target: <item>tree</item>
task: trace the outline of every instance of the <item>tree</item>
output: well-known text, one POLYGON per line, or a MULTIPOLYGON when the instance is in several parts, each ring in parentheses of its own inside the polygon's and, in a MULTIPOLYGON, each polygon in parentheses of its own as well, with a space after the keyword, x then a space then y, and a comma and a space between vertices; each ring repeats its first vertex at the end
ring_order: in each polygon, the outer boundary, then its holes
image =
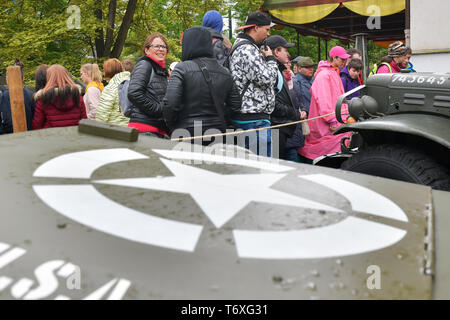
POLYGON ((35 67, 41 64, 51 64, 58 63, 64 65, 71 73, 78 74, 81 63, 95 61, 100 63, 110 57, 119 58, 121 54, 134 18, 138 3, 148 5, 148 1, 140 0, 119 1, 115 0, 104 1, 100 0, 74 0, 70 1, 60 0, 49 0, 45 1, 31 0, 18 0, 14 1, 0 0, 0 62, 3 68, 11 64, 15 57, 19 57, 25 64, 27 73, 26 79, 30 80, 35 67), (72 25, 74 15, 79 15, 79 25, 72 25), (70 11, 71 6, 75 6, 75 12, 70 11), (107 19, 102 19, 106 12, 107 19))
POLYGON ((86 45, 83 30, 75 30, 68 27, 67 1, 58 0, 42 1, 32 0, 12 1, 0 0, 0 7, 0 60, 3 67, 11 65, 15 57, 19 58, 25 63, 28 80, 33 76, 30 66, 34 67, 40 64, 47 63, 47 64, 58 63, 71 67, 75 62, 79 64, 82 59, 89 54, 86 45))
MULTIPOLYGON (((180 37, 185 30, 195 25, 201 25, 203 16, 209 10, 217 10, 226 16, 230 5, 229 1, 225 0, 84 0, 0 0, 0 69, 0 73, 18 57, 24 62, 26 69, 26 83, 32 84, 34 71, 39 64, 63 64, 73 75, 78 76, 81 64, 95 62, 101 64, 110 57, 120 58, 131 57, 135 59, 142 55, 143 44, 147 36, 154 32, 160 32, 169 39, 170 51, 167 62, 179 61, 181 57, 180 37), (77 10, 68 12, 69 6, 76 6, 77 10), (80 25, 72 24, 77 21, 76 14, 80 25)), ((248 13, 258 9, 260 5, 260 0, 240 1, 235 5, 241 12, 239 16, 244 20, 248 13)))
POLYGON ((126 6, 120 26, 115 38, 116 18, 118 12, 123 11, 117 3, 117 0, 109 0, 109 4, 108 4, 106 26, 105 25, 103 17, 103 13, 105 10, 104 6, 108 1, 95 0, 93 10, 94 15, 98 21, 98 27, 96 30, 96 35, 95 42, 97 58, 119 58, 121 54, 136 10, 138 2, 138 0, 129 0, 126 6))

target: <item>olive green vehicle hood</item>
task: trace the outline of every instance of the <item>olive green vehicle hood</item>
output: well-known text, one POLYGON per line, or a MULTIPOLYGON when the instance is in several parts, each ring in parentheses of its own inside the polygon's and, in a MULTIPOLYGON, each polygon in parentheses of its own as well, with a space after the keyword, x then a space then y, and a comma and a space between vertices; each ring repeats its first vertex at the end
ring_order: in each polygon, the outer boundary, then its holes
POLYGON ((138 142, 125 142, 83 134, 73 127, 0 136, 0 299, 339 299, 415 299, 450 298, 450 270, 448 237, 443 230, 449 230, 449 192, 434 193, 427 187, 338 170, 286 162, 246 154, 246 160, 233 154, 237 150, 220 145, 213 150, 149 137, 139 137, 138 142), (440 222, 439 237, 435 237, 434 223, 440 222))
POLYGON ((335 134, 345 133, 344 132, 365 130, 398 132, 423 137, 436 142, 450 149, 450 118, 427 114, 411 113, 399 114, 385 116, 378 118, 347 124, 336 130, 335 134))

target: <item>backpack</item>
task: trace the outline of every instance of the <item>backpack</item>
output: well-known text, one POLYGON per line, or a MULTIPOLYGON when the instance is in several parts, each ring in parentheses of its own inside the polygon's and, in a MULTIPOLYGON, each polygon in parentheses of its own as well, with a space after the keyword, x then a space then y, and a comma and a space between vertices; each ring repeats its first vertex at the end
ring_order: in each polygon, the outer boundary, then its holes
MULTIPOLYGON (((243 40, 233 46, 229 54, 223 64, 224 65, 222 66, 231 71, 230 68, 230 60, 232 56, 236 49, 243 45, 248 44, 253 44, 248 40, 243 40)), ((250 84, 250 82, 247 82, 243 89, 242 93, 241 94, 241 99, 243 98, 250 84)))
POLYGON ((222 40, 217 38, 213 38, 213 49, 214 55, 217 60, 219 64, 223 66, 229 55, 229 51, 228 50, 223 43, 223 41, 222 40))
POLYGON ((240 41, 238 44, 234 45, 228 55, 223 64, 223 66, 229 70, 230 70, 230 60, 232 56, 236 49, 243 45, 248 44, 253 44, 248 40, 242 40, 244 41, 240 41))
MULTIPOLYGON (((371 76, 375 74, 377 74, 379 68, 380 67, 376 64, 375 63, 371 73, 368 75, 371 76)), ((385 65, 388 66, 389 70, 389 73, 392 73, 392 68, 390 64, 386 62, 382 62, 381 65, 385 65)))
MULTIPOLYGON (((118 88, 119 104, 122 110, 123 115, 127 117, 131 117, 131 114, 133 105, 129 99, 128 98, 128 92, 130 80, 124 80, 119 84, 118 88)), ((154 76, 155 71, 152 69, 151 75, 148 83, 150 83, 152 80, 154 76)))
POLYGON ((128 96, 128 92, 129 84, 130 80, 125 80, 119 84, 118 88, 119 104, 122 110, 123 115, 127 117, 131 117, 132 104, 130 100, 129 102, 128 96))

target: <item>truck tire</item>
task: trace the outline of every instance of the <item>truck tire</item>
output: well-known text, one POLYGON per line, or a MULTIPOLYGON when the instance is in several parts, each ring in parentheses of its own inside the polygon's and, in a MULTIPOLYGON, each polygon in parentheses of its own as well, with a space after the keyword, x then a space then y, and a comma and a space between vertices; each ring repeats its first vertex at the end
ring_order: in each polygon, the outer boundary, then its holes
POLYGON ((447 168, 439 164, 434 160, 422 152, 406 146, 400 145, 386 145, 371 146, 363 149, 342 164, 341 169, 361 173, 387 178, 430 186, 434 189, 439 190, 450 191, 450 176, 447 168))

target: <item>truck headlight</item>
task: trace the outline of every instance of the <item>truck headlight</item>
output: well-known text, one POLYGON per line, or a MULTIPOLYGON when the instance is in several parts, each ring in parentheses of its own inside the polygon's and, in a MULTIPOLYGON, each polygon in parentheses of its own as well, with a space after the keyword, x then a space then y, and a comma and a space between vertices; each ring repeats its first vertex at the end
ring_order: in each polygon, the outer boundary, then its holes
POLYGON ((366 119, 375 117, 378 112, 379 107, 378 103, 375 99, 370 96, 366 95, 360 98, 355 98, 351 99, 348 103, 348 107, 349 115, 355 119, 359 119, 363 118, 366 119))

